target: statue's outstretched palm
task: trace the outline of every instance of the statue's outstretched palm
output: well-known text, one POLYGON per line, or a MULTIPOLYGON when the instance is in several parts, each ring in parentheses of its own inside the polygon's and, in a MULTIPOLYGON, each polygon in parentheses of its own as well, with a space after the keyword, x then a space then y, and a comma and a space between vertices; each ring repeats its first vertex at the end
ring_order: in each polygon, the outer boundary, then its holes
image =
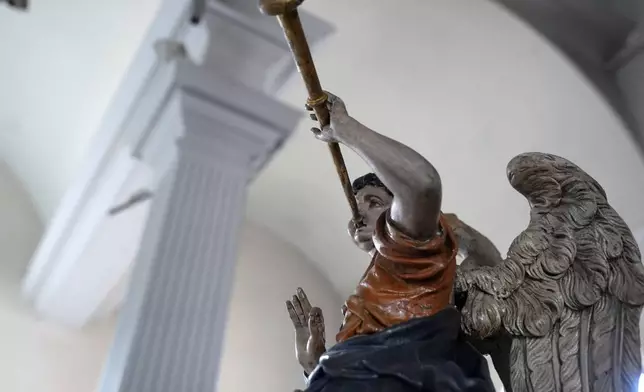
POLYGON ((292 297, 292 299, 286 302, 287 309, 295 330, 295 335, 296 341, 295 348, 298 361, 306 373, 311 373, 317 365, 320 357, 326 350, 325 343, 325 330, 323 314, 320 308, 312 307, 304 291, 298 287, 297 294, 292 297))

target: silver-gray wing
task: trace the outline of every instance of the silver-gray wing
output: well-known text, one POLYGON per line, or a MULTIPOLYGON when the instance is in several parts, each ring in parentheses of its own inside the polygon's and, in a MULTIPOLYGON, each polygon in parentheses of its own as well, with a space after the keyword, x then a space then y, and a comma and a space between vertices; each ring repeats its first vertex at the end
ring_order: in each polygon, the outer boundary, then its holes
POLYGON ((505 260, 496 266, 457 270, 456 292, 467 292, 466 302, 462 310, 464 331, 468 334, 481 337, 492 336, 504 328, 512 337, 511 362, 513 392, 533 391, 636 392, 641 370, 639 320, 644 302, 644 270, 637 245, 627 225, 609 204, 603 189, 592 177, 566 159, 547 154, 529 153, 514 158, 508 165, 508 177, 513 187, 527 198, 531 205, 530 224, 514 241, 505 260))

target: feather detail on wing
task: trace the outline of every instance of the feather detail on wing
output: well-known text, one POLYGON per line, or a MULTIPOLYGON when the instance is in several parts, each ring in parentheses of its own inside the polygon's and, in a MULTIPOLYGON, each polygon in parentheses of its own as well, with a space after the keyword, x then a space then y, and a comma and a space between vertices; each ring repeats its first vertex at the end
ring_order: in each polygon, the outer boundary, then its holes
POLYGON ((644 270, 637 245, 627 225, 608 203, 605 192, 595 180, 577 166, 562 158, 548 154, 530 153, 515 157, 508 165, 508 177, 513 187, 528 199, 531 209, 529 225, 513 242, 504 261, 497 265, 458 271, 456 283, 456 292, 467 292, 467 299, 462 310, 464 331, 472 336, 487 337, 498 333, 502 327, 513 337, 512 358, 512 382, 514 392, 531 391, 635 392, 641 369, 639 328, 638 323, 644 301, 644 270))

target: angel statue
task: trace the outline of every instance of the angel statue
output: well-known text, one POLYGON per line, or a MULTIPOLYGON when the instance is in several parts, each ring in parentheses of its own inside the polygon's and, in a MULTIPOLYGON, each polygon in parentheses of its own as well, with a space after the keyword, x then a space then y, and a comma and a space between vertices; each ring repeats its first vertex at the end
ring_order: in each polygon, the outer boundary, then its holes
POLYGON ((482 352, 490 354, 507 391, 522 392, 546 391, 635 392, 641 371, 639 320, 644 300, 644 269, 636 243, 627 225, 609 204, 604 190, 593 178, 571 162, 557 156, 539 153, 524 153, 511 160, 506 171, 511 185, 528 199, 531 211, 527 228, 515 238, 505 259, 488 239, 453 215, 441 213, 441 181, 435 167, 414 150, 366 127, 349 115, 342 100, 328 93, 331 125, 313 131, 318 140, 338 142, 353 150, 369 164, 374 172, 355 180, 353 187, 362 222, 349 224, 349 232, 356 245, 373 256, 371 264, 343 308, 344 319, 334 346, 326 351, 322 310, 312 307, 302 289, 286 304, 297 333, 296 353, 308 378, 306 392, 366 391, 495 391, 482 352))

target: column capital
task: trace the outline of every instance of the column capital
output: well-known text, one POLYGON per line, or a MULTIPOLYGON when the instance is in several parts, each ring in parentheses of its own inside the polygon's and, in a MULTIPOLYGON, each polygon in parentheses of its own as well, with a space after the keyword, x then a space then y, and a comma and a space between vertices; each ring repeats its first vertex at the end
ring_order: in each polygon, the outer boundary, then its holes
MULTIPOLYGON (((142 107, 141 115, 150 117, 147 127, 138 141, 135 155, 161 172, 176 158, 176 153, 190 154, 206 163, 227 165, 231 167, 249 168, 249 174, 253 176, 293 130, 302 117, 302 111, 285 105, 263 93, 217 73, 186 58, 178 58, 168 65, 169 69, 158 72, 158 84, 166 88, 152 88, 150 93, 158 95, 159 90, 165 90, 164 96, 157 98, 158 106, 153 109, 142 107), (175 151, 175 144, 180 149, 175 151)), ((136 120, 134 124, 142 123, 136 120)))

